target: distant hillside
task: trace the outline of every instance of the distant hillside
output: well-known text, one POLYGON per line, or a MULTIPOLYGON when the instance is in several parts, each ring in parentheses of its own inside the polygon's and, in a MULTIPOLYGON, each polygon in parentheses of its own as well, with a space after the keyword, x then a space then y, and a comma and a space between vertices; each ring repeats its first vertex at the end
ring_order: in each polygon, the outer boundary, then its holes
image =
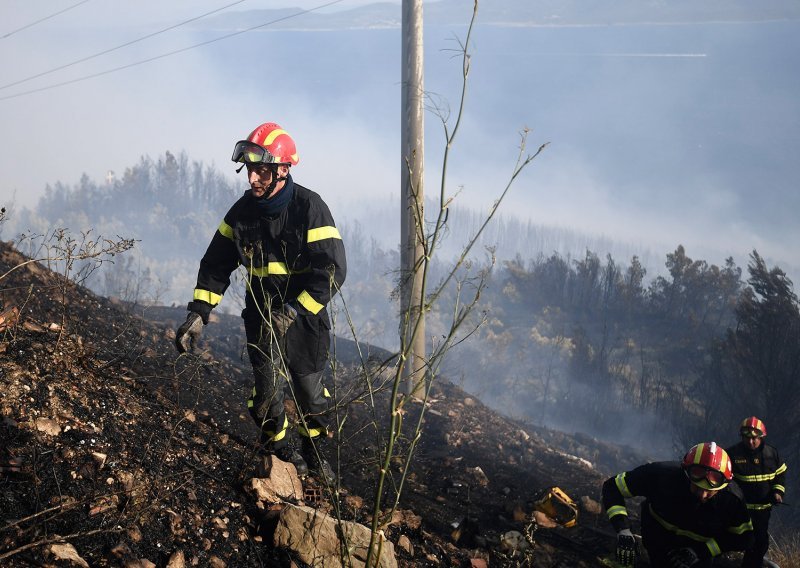
MULTIPOLYGON (((608 25, 658 23, 746 22, 793 19, 800 19, 800 3, 789 0, 767 0, 760 2, 745 0, 712 0, 701 2, 686 0, 671 0, 667 2, 656 0, 597 0, 590 2, 575 0, 493 0, 478 2, 479 24, 511 26, 566 25, 608 25)), ((263 24, 265 30, 332 30, 400 27, 402 17, 400 3, 379 2, 357 8, 332 12, 310 12, 298 15, 302 10, 291 8, 230 12, 200 21, 195 27, 206 29, 246 29, 263 24)), ((424 15, 427 25, 458 25, 467 23, 471 14, 472 3, 461 0, 442 0, 438 2, 425 2, 424 15)))

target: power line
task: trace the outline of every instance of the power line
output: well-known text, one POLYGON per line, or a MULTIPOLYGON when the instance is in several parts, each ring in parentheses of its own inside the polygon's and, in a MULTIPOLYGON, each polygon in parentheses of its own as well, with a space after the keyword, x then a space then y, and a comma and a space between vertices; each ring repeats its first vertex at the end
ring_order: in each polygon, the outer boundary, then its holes
POLYGON ((340 3, 345 0, 333 0, 307 10, 302 10, 296 13, 285 16, 248 28, 183 48, 104 71, 84 76, 74 79, 2 97, 0 97, 0 101, 11 99, 64 86, 105 75, 161 59, 213 43, 234 37, 242 34, 305 14, 313 12, 340 3))
POLYGON ((0 39, 4 39, 18 32, 31 27, 74 8, 89 1, 90 0, 81 0, 81 1, 73 5, 31 23, 0 36, 0 39))
POLYGON ((83 58, 28 77, 5 85, 0 86, 0 90, 2 90, 66 68, 92 59, 131 45, 184 25, 246 1, 247 0, 237 0, 237 1, 222 7, 184 21, 179 23, 122 44, 117 46, 83 58))

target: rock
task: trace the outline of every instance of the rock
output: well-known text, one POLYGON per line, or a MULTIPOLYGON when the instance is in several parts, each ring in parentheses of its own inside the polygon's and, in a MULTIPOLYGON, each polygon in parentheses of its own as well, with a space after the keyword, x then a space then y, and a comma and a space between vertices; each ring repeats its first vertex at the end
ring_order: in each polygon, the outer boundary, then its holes
POLYGON ((82 558, 80 556, 74 546, 69 543, 61 543, 57 544, 53 544, 48 547, 49 552, 54 556, 56 560, 68 563, 68 565, 79 566, 83 568, 90 568, 89 564, 82 558))
POLYGON ((301 502, 303 495, 303 487, 297 475, 295 466, 280 460, 274 456, 270 456, 264 459, 267 463, 265 469, 269 469, 268 478, 252 478, 246 486, 246 489, 254 494, 257 500, 272 503, 276 503, 289 499, 301 502))
POLYGON ((500 538, 500 549, 505 552, 510 553, 528 550, 530 546, 523 535, 518 531, 509 531, 502 534, 500 538))
MULTIPOLYGON (((274 538, 274 546, 288 548, 295 552, 300 560, 316 568, 341 567, 340 551, 339 524, 346 538, 353 568, 364 568, 370 537, 370 529, 362 525, 347 521, 339 521, 327 514, 306 506, 287 505, 281 512, 274 538)), ((397 564, 392 543, 381 536, 383 540, 380 545, 381 551, 377 566, 383 568, 396 568, 397 564)))
POLYGON ((184 554, 182 550, 176 550, 170 557, 166 565, 166 568, 185 568, 185 558, 184 554))
POLYGON ((123 568, 157 568, 156 564, 147 559, 137 559, 125 563, 123 568))
POLYGON ((401 510, 402 516, 402 522, 405 526, 411 530, 416 530, 420 529, 422 522, 422 518, 420 515, 416 515, 413 511, 409 510, 401 510))
POLYGON ((582 509, 586 512, 592 514, 600 515, 602 512, 602 507, 600 503, 591 498, 587 496, 582 496, 580 499, 580 504, 582 509))
POLYGON ((541 528, 554 528, 558 526, 558 523, 543 512, 535 510, 532 515, 537 524, 541 528))
POLYGON ((102 453, 98 452, 92 452, 91 455, 95 463, 98 470, 103 468, 107 459, 107 454, 102 453))
POLYGON ((110 496, 102 496, 91 503, 89 511, 89 515, 92 516, 116 509, 119 503, 119 497, 115 494, 110 496))
POLYGON ((488 486, 489 482, 488 478, 482 469, 478 466, 473 468, 469 468, 466 470, 470 473, 474 480, 479 486, 484 487, 488 486))
POLYGON ((413 556, 413 546, 409 538, 405 535, 401 535, 398 540, 397 546, 407 552, 411 556, 413 556))
POLYGON ((213 568, 226 568, 227 564, 225 561, 218 557, 214 555, 212 555, 209 560, 209 565, 213 568))
POLYGON ((55 420, 47 418, 35 418, 35 426, 37 430, 45 433, 51 436, 58 436, 61 432, 61 427, 55 420))
POLYGON ((481 558, 473 558, 471 559, 470 560, 470 568, 488 568, 488 564, 486 560, 481 558))
POLYGON ((348 495, 344 499, 345 503, 351 510, 356 511, 360 510, 363 506, 363 500, 360 496, 348 495))

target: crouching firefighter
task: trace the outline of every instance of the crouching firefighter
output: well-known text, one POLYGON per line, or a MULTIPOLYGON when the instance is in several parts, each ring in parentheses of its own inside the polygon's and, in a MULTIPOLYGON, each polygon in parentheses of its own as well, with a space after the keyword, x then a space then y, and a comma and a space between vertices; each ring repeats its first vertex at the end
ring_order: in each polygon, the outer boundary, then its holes
POLYGON ((602 500, 609 519, 617 534, 617 559, 623 565, 633 566, 638 556, 638 547, 632 533, 625 502, 626 498, 641 496, 645 498, 641 506, 641 527, 642 543, 648 554, 651 566, 658 568, 675 568, 710 567, 714 557, 731 550, 744 550, 752 544, 753 530, 741 491, 735 483, 730 483, 733 477, 729 455, 714 442, 697 444, 688 451, 681 462, 659 462, 646 464, 608 479, 602 487, 602 500))
POLYGON ((247 406, 260 431, 259 445, 262 451, 294 464, 301 476, 311 471, 331 481, 334 472, 322 453, 322 443, 329 436, 324 414, 328 405, 328 394, 321 379, 328 359, 330 322, 326 306, 345 280, 346 264, 344 245, 328 207, 318 194, 294 182, 289 171, 299 160, 294 140, 276 123, 263 123, 235 145, 231 160, 246 167, 250 189, 227 211, 201 260, 193 301, 188 304, 189 315, 176 333, 176 347, 182 353, 191 349, 229 285, 231 273, 240 265, 246 270, 246 295, 243 316, 249 357, 254 373, 254 387, 247 406), (289 388, 297 404, 300 417, 297 428, 302 441, 298 452, 284 408, 284 387, 289 388))

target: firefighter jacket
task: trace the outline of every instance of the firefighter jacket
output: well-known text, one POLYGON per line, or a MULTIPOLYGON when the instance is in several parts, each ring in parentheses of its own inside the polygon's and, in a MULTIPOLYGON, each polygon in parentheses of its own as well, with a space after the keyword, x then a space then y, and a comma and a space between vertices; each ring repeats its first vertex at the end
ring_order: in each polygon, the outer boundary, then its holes
POLYGON ((616 532, 631 527, 624 499, 639 496, 645 498, 641 506, 641 530, 643 543, 651 558, 665 558, 669 551, 686 547, 693 549, 701 560, 706 560, 731 550, 744 550, 752 544, 753 529, 741 492, 735 483, 731 483, 706 502, 702 502, 691 493, 689 480, 678 462, 657 462, 646 464, 608 479, 602 487, 602 501, 610 521, 616 532))
POLYGON ((768 509, 772 507, 772 495, 777 492, 783 496, 785 492, 785 473, 788 466, 780 459, 777 449, 772 446, 762 443, 757 449, 752 450, 741 442, 726 450, 731 458, 734 477, 741 488, 747 504, 748 509, 755 510, 768 509))
POLYGON ((249 190, 229 209, 214 235, 201 261, 191 310, 206 310, 205 319, 212 308, 218 305, 230 283, 230 274, 241 264, 247 271, 247 305, 265 306, 269 304, 274 307, 290 302, 300 315, 313 315, 328 318, 325 307, 345 280, 346 270, 345 252, 341 237, 328 207, 318 194, 292 181, 289 175, 284 191, 292 184, 293 195, 285 208, 273 216, 266 216, 249 190))

